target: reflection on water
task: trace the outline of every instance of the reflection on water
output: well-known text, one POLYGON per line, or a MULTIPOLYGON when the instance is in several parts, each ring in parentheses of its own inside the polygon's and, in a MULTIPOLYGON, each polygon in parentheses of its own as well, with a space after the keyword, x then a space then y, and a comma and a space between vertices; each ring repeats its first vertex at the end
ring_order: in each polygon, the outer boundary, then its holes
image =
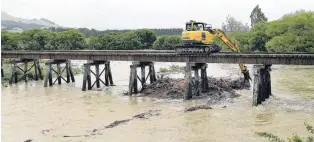
MULTIPOLYGON (((314 124, 314 101, 308 96, 314 96, 314 93, 310 90, 298 90, 295 94, 288 91, 289 87, 289 83, 284 83, 281 81, 295 83, 296 79, 289 76, 299 75, 298 84, 314 85, 313 82, 308 82, 308 76, 313 75, 314 67, 302 70, 298 70, 286 68, 283 73, 280 67, 274 69, 272 73, 273 96, 262 105, 256 107, 252 107, 251 102, 252 99, 251 90, 247 90, 239 91, 241 97, 235 99, 233 104, 225 108, 216 108, 208 110, 202 110, 186 113, 182 111, 187 107, 202 103, 202 101, 161 100, 152 98, 131 97, 122 95, 128 88, 129 66, 129 62, 112 62, 113 77, 114 83, 118 86, 110 87, 104 87, 102 84, 103 91, 81 91, 82 75, 75 76, 76 82, 44 88, 41 81, 35 82, 21 83, 1 89, 2 97, 2 141, 23 141, 31 138, 37 141, 86 141, 90 142, 107 141, 160 141, 164 142, 183 141, 189 142, 196 141, 262 141, 266 140, 255 136, 253 132, 260 131, 272 132, 283 138, 291 136, 293 132, 305 137, 308 133, 303 124, 306 119, 310 124, 314 124), (91 137, 78 137, 64 138, 63 135, 82 135, 87 134, 94 129, 102 127, 111 123, 117 120, 129 119, 136 114, 157 109, 161 109, 161 115, 145 120, 135 119, 129 122, 110 129, 101 130, 102 135, 98 135, 91 137)), ((209 64, 208 72, 209 76, 214 76, 218 77, 232 74, 236 77, 241 75, 237 65, 227 66, 222 67, 216 64, 209 64)), ((156 63, 156 72, 161 67, 167 67, 174 63, 156 63)))

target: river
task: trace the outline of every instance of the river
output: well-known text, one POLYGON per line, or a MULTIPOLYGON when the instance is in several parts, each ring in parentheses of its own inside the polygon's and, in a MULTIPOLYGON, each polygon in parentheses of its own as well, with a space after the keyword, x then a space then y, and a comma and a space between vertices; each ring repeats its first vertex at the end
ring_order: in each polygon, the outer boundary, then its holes
MULTIPOLYGON (((234 99, 234 103, 224 108, 216 108, 208 110, 199 110, 187 113, 182 110, 200 103, 199 101, 165 100, 141 97, 131 97, 122 95, 128 88, 130 62, 112 62, 111 65, 114 84, 117 86, 106 87, 102 85, 103 91, 96 91, 95 87, 92 91, 81 91, 82 81, 82 75, 75 76, 76 82, 67 84, 57 85, 51 87, 43 88, 43 81, 30 81, 26 83, 22 82, 1 89, 2 141, 9 142, 20 142, 29 139, 42 142, 82 141, 87 142, 98 142, 103 141, 118 142, 122 141, 135 142, 141 141, 146 142, 151 141, 170 142, 198 142, 202 141, 241 142, 255 141, 261 142, 269 140, 257 136, 254 132, 264 131, 273 133, 285 139, 295 133, 301 136, 309 136, 303 124, 305 120, 314 126, 314 66, 284 66, 274 65, 271 74, 273 96, 257 108, 252 106, 252 89, 239 91, 240 97, 234 99), (145 119, 136 119, 109 129, 102 130, 101 134, 88 137, 62 137, 66 135, 82 135, 90 133, 93 129, 102 127, 118 120, 128 119, 137 114, 149 111, 150 110, 160 110, 160 115, 145 119)), ((236 65, 209 64, 208 75, 218 77, 231 75, 235 77, 242 76, 236 65)), ((159 67, 168 67, 174 63, 156 63, 155 70, 159 71, 159 67)), ((171 77, 183 77, 183 74, 176 74, 171 77)), ((247 65, 251 72, 253 66, 247 65)), ((183 66, 183 63, 176 63, 183 66)))

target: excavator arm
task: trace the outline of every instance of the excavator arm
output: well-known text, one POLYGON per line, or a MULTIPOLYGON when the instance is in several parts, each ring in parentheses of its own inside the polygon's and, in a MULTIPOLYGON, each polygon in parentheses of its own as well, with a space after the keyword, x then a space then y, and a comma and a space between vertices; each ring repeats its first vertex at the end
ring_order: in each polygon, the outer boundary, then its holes
MULTIPOLYGON (((225 34, 224 32, 219 29, 212 29, 214 30, 209 31, 213 34, 217 36, 230 48, 234 51, 236 52, 240 52, 240 50, 237 45, 230 40, 225 34)), ((241 62, 243 61, 238 61, 240 62, 239 65, 240 68, 242 73, 244 76, 245 81, 247 81, 252 80, 249 74, 249 72, 246 66, 242 63, 241 62)))

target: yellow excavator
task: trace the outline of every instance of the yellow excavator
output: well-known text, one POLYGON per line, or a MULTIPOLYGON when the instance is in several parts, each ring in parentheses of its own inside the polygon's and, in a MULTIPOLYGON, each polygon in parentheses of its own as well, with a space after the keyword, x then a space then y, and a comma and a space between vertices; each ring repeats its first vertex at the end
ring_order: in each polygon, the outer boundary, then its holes
MULTIPOLYGON (((216 35, 220 39, 229 47, 234 51, 236 52, 240 52, 240 50, 237 45, 230 40, 225 34, 224 32, 219 29, 212 29, 211 25, 207 24, 203 22, 197 22, 193 20, 191 20, 185 24, 185 29, 182 33, 182 44, 175 47, 176 52, 179 54, 186 54, 203 53, 208 54, 213 53, 220 52, 221 48, 216 44, 213 41, 213 39, 216 35)), ((244 76, 244 80, 247 81, 251 80, 247 67, 240 61, 239 65, 242 72, 244 76)))

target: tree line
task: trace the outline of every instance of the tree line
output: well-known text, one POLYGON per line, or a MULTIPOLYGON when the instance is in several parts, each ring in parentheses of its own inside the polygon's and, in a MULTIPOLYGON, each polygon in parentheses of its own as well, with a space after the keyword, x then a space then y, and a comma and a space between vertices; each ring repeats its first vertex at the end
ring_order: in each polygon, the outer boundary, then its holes
POLYGON ((80 49, 101 50, 128 50, 151 49, 169 49, 175 41, 179 43, 181 42, 180 36, 169 35, 157 37, 156 33, 151 30, 146 29, 127 31, 129 32, 119 32, 107 33, 103 35, 99 36, 94 36, 87 38, 82 33, 77 30, 73 29, 60 32, 53 32, 43 29, 34 29, 30 30, 26 30, 19 34, 6 31, 1 31, 1 49, 4 50, 76 50, 80 49))
MULTIPOLYGON (((75 30, 77 30, 82 33, 83 33, 85 37, 100 36, 109 33, 125 33, 131 31, 136 31, 134 30, 129 29, 121 30, 107 30, 101 31, 93 29, 83 28, 79 28, 75 30)), ((146 29, 153 31, 157 36, 168 35, 180 35, 182 33, 183 29, 181 28, 170 28, 168 29, 146 29)), ((69 30, 71 28, 54 27, 49 27, 48 30, 52 32, 61 32, 69 30)))
MULTIPOLYGON (((241 51, 254 51, 283 52, 314 52, 314 11, 308 11, 300 10, 292 13, 286 14, 280 18, 276 20, 268 22, 268 19, 257 5, 253 10, 250 16, 251 18, 251 26, 250 30, 247 30, 248 26, 243 26, 242 22, 237 21, 233 18, 227 17, 226 23, 223 24, 222 29, 232 41, 239 45, 241 51)), ((215 37, 214 41, 221 46, 223 50, 231 50, 222 41, 215 37)))
POLYGON ((33 29, 31 30, 26 30, 19 34, 15 33, 10 33, 6 31, 2 31, 1 34, 1 49, 6 50, 68 50, 83 49, 86 45, 85 38, 83 34, 75 30, 70 30, 62 32, 50 32, 46 30, 40 29, 33 29))
MULTIPOLYGON (((120 30, 113 30, 102 33, 97 33, 97 31, 90 30, 91 34, 87 36, 85 34, 90 32, 83 33, 84 29, 69 29, 65 30, 55 29, 37 29, 27 30, 19 34, 11 33, 4 31, 1 32, 1 49, 6 50, 65 50, 86 49, 109 50, 113 49, 118 50, 146 49, 169 50, 174 49, 175 45, 182 43, 181 36, 180 37, 182 30, 178 29, 167 29, 165 30, 159 29, 120 30), (155 31, 159 31, 159 35, 155 31)), ((243 51, 268 51, 283 52, 287 51, 310 52, 314 52, 314 11, 295 11, 297 12, 287 14, 276 20, 268 22, 268 19, 257 5, 253 10, 250 16, 251 18, 251 25, 244 24, 231 16, 227 16, 226 21, 222 24, 222 28, 231 40, 238 44, 242 52, 243 51)), ((231 50, 223 42, 216 37, 214 40, 215 43, 221 46, 223 50, 231 50)))

